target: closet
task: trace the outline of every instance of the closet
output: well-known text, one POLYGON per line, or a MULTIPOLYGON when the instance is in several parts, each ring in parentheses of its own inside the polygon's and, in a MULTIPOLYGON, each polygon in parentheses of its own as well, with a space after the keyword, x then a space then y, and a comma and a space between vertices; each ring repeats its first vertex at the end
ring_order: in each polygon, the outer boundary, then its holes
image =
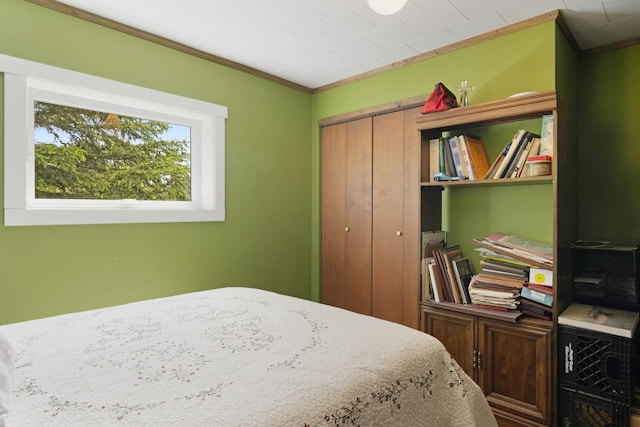
POLYGON ((417 328, 419 321, 419 228, 418 214, 420 169, 420 135, 415 126, 417 107, 368 116, 321 126, 321 301, 328 304, 417 328))

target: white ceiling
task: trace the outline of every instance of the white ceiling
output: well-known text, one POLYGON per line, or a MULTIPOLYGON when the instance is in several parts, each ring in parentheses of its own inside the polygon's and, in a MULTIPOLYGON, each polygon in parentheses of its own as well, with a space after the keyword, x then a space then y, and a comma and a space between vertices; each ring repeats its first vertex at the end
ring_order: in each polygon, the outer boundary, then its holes
POLYGON ((366 0, 113 0, 106 1, 85 0, 59 0, 57 1, 112 20, 313 89, 364 73, 512 24, 558 9, 580 48, 584 50, 640 37, 640 0, 410 0, 399 13, 389 16, 376 15, 368 6, 366 0))

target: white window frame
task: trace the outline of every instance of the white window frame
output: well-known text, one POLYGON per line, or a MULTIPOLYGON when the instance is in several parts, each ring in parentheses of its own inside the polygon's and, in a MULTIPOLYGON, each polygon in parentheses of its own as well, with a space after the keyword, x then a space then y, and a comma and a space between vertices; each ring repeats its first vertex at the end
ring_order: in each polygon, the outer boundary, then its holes
POLYGON ((5 107, 4 170, 4 222, 6 226, 84 224, 225 221, 225 123, 228 116, 227 107, 42 64, 0 54, 0 72, 4 73, 5 107), (191 127, 191 201, 96 200, 35 199, 34 134, 34 101, 39 101, 183 125, 191 127))

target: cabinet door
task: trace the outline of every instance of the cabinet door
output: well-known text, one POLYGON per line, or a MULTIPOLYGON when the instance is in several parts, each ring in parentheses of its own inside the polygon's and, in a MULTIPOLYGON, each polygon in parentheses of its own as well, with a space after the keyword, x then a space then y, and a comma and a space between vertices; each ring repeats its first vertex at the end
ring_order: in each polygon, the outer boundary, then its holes
POLYGON ((421 329, 441 341, 449 352, 461 367, 471 378, 475 378, 474 357, 474 351, 476 323, 476 317, 459 313, 435 309, 423 306, 421 314, 421 329))
POLYGON ((322 302, 365 314, 371 314, 371 256, 372 126, 372 118, 358 120, 322 128, 322 176, 321 238, 322 242, 321 279, 322 302))
POLYGON ((491 406, 539 423, 548 424, 551 418, 550 411, 552 398, 551 375, 552 366, 551 353, 551 329, 529 326, 521 323, 513 324, 480 319, 479 323, 478 348, 480 355, 478 374, 478 382, 485 394, 491 406))

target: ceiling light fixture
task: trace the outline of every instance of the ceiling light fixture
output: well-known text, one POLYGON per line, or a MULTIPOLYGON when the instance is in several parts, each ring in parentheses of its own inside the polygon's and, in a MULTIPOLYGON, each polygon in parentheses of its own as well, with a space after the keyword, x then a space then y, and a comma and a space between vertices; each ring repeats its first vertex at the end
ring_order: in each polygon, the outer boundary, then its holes
POLYGON ((384 15, 391 15, 399 11, 404 7, 408 0, 367 0, 368 3, 372 10, 379 14, 384 15))

